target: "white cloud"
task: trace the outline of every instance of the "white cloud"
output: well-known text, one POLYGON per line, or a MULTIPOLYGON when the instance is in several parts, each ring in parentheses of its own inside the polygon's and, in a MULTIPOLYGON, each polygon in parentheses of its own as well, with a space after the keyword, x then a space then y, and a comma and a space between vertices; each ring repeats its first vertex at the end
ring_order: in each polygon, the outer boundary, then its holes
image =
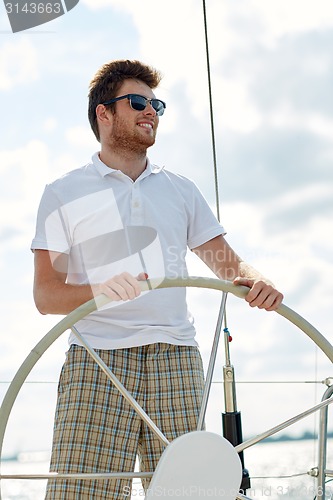
POLYGON ((243 133, 250 133, 262 124, 263 118, 261 114, 251 100, 245 81, 242 82, 224 78, 216 77, 215 82, 214 107, 214 114, 216 118, 216 124, 222 128, 243 133))
POLYGON ((37 80, 39 76, 38 59, 37 51, 29 39, 18 38, 14 41, 4 43, 0 49, 0 90, 7 90, 13 87, 29 83, 37 80))
POLYGON ((98 143, 93 134, 89 126, 76 126, 66 130, 65 135, 67 140, 70 145, 79 148, 83 148, 81 147, 87 148, 90 152, 95 150, 97 148, 98 150, 98 143))
MULTIPOLYGON (((265 203, 265 205, 269 211, 278 212, 282 209, 287 210, 291 208, 306 204, 314 203, 326 198, 331 200, 333 196, 333 184, 326 184, 318 182, 300 187, 295 193, 295 191, 283 193, 277 198, 271 200, 271 202, 265 203)), ((333 204, 331 208, 333 209, 333 204)))
POLYGON ((291 8, 290 0, 270 0, 268 3, 261 0, 251 0, 247 6, 247 12, 254 12, 254 17, 257 17, 261 29, 259 33, 262 40, 268 45, 274 45, 280 37, 290 34, 298 34, 307 31, 318 29, 325 29, 333 26, 333 17, 327 14, 331 11, 332 5, 330 0, 319 0, 315 3, 311 0, 294 0, 291 8))
MULTIPOLYGON (((1 198, 1 219, 4 223, 7 219, 7 214, 11 213, 13 220, 18 220, 32 213, 36 210, 42 187, 44 187, 50 175, 49 166, 49 151, 47 145, 43 142, 39 140, 32 140, 22 147, 12 150, 6 150, 0 151, 0 171, 3 176, 6 174, 9 179, 12 179, 7 191, 4 191, 1 198)), ((3 190, 5 185, 2 185, 3 190)))
POLYGON ((333 134, 333 119, 317 112, 310 112, 297 109, 298 110, 293 109, 290 102, 285 102, 282 104, 280 103, 272 112, 268 114, 265 120, 267 124, 269 124, 274 127, 286 130, 287 129, 295 129, 308 131, 312 134, 320 136, 326 139, 332 140, 333 134))
POLYGON ((109 6, 113 6, 114 2, 113 0, 81 0, 83 4, 87 5, 90 8, 94 10, 101 9, 99 8, 104 8, 109 6))
POLYGON ((46 118, 43 124, 43 129, 47 132, 52 132, 57 128, 58 124, 57 120, 56 119, 52 117, 47 117, 49 118, 46 118))

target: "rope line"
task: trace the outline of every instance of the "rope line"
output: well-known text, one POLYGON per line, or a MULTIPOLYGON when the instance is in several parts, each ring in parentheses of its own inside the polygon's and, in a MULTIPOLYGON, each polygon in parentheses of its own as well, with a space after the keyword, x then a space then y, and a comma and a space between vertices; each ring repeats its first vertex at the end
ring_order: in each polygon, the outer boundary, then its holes
MULTIPOLYGON (((326 379, 304 380, 238 380, 234 382, 237 384, 316 384, 325 385, 329 387, 333 385, 333 377, 327 377, 326 379)), ((24 384, 57 384, 59 380, 25 380, 24 384)), ((0 385, 5 384, 3 385, 11 384, 12 380, 0 380, 0 385)), ((213 380, 212 383, 219 384, 224 383, 224 380, 213 380)))
POLYGON ((208 82, 209 100, 210 114, 211 136, 212 148, 214 171, 215 194, 216 202, 216 208, 217 218, 220 223, 219 193, 218 180, 217 158, 216 151, 215 131, 213 110, 212 93, 211 79, 210 64, 209 49, 208 36, 208 30, 206 8, 206 4, 205 0, 203 0, 203 14, 204 22, 205 40, 206 54, 207 72, 208 82))
POLYGON ((306 476, 309 474, 306 472, 302 472, 304 473, 299 473, 288 475, 267 476, 251 476, 251 479, 287 479, 304 476, 306 476))
MULTIPOLYGON (((322 385, 325 383, 321 380, 307 381, 275 381, 271 380, 265 381, 239 381, 239 380, 235 382, 237 386, 237 384, 318 384, 322 385)), ((217 381, 212 381, 213 384, 222 384, 225 382, 222 380, 215 380, 217 381)))
MULTIPOLYGON (((302 381, 302 380, 296 381, 298 380, 292 381, 293 380, 287 381, 275 381, 271 380, 263 381, 251 381, 239 380, 234 383, 239 384, 318 384, 323 385, 325 382, 321 380, 306 380, 302 381)), ((37 381, 27 381, 23 382, 27 385, 46 384, 57 384, 58 382, 57 380, 49 381, 41 381, 35 380, 37 381)), ((222 380, 213 380, 211 384, 222 384, 225 382, 222 380)), ((0 381, 0 385, 6 385, 11 384, 12 380, 6 381, 0 381)))

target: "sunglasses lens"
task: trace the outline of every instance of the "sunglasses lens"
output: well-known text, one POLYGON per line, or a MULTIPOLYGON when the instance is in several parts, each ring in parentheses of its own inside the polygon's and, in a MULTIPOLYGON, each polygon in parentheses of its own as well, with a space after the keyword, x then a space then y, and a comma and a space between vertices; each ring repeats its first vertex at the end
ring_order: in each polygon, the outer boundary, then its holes
POLYGON ((153 108, 154 108, 158 116, 159 116, 163 115, 164 111, 164 103, 161 101, 157 99, 153 99, 151 103, 153 108))
MULTIPOLYGON (((146 108, 147 104, 147 99, 143 96, 138 95, 136 94, 132 94, 134 95, 130 95, 129 100, 130 98, 130 104, 132 108, 133 109, 137 111, 142 111, 146 108)), ((164 103, 158 99, 152 99, 150 102, 156 113, 159 116, 163 115, 165 107, 164 103)))
POLYGON ((130 98, 130 103, 132 108, 137 111, 142 111, 145 109, 146 105, 146 99, 143 97, 139 95, 132 95, 130 98))

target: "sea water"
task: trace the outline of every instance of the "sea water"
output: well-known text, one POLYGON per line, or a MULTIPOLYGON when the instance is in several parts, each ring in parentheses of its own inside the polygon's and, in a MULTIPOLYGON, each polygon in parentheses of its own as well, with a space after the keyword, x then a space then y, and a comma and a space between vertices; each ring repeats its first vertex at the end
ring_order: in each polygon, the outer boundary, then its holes
MULTIPOLYGON (((245 451, 245 465, 249 471, 251 478, 251 487, 245 494, 255 500, 312 500, 316 498, 316 482, 308 473, 312 468, 317 466, 317 446, 312 440, 302 440, 300 441, 293 441, 258 444, 245 451)), ((43 500, 46 486, 46 480, 2 480, 1 490, 2 494, 2 500, 43 500)), ((48 456, 42 453, 22 454, 19 460, 2 462, 2 474, 31 474, 46 473, 48 469, 48 456)), ((135 480, 131 498, 132 500, 144 498, 144 493, 139 480, 135 480)), ((333 470, 333 439, 329 439, 327 447, 327 470, 333 470)), ((327 479, 325 500, 333 500, 333 480, 327 479)), ((213 492, 202 492, 202 498, 213 496, 213 492)), ((179 498, 179 492, 175 492, 174 498, 179 498)))

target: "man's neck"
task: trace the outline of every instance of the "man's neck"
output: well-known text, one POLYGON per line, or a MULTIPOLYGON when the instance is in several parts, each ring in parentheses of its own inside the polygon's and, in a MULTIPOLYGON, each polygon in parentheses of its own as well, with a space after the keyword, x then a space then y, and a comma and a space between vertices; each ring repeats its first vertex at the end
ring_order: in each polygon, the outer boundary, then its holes
POLYGON ((145 169, 147 164, 147 157, 146 152, 139 154, 135 152, 126 151, 121 153, 113 151, 106 147, 102 147, 99 156, 102 162, 109 167, 113 169, 122 171, 126 175, 134 181, 138 178, 145 169))

